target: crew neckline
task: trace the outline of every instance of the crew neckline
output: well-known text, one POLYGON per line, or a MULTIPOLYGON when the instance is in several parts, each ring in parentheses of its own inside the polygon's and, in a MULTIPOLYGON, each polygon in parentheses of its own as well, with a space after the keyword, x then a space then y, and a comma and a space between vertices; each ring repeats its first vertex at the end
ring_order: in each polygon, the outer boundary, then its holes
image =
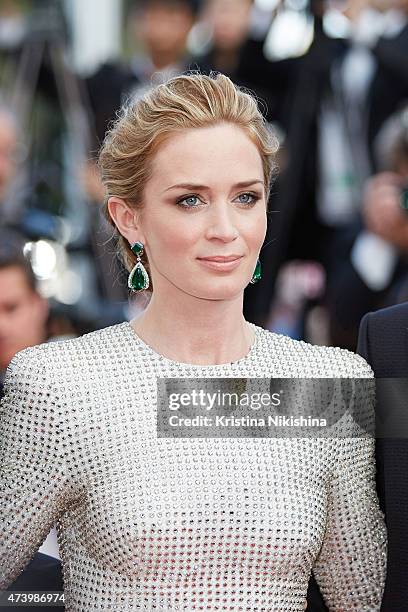
POLYGON ((149 345, 138 335, 129 321, 124 323, 132 337, 142 348, 152 356, 161 361, 174 366, 191 368, 208 369, 219 368, 240 365, 249 361, 257 351, 259 345, 261 328, 254 324, 248 321, 247 322, 254 331, 254 340, 247 354, 238 360, 231 362, 227 362, 216 364, 195 364, 173 360, 159 353, 149 345))

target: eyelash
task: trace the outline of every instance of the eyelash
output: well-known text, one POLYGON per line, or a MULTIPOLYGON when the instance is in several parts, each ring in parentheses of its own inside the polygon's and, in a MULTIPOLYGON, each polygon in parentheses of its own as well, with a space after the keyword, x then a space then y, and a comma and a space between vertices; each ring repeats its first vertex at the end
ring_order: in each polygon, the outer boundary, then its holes
MULTIPOLYGON (((189 206, 183 204, 187 199, 194 198, 200 199, 197 194, 192 194, 185 196, 176 201, 176 204, 182 208, 187 209, 193 209, 198 208, 198 205, 193 205, 189 206)), ((260 198, 260 196, 254 193, 250 192, 245 192, 238 195, 237 198, 246 195, 251 196, 252 200, 249 203, 241 202, 244 206, 249 208, 255 204, 260 198)))

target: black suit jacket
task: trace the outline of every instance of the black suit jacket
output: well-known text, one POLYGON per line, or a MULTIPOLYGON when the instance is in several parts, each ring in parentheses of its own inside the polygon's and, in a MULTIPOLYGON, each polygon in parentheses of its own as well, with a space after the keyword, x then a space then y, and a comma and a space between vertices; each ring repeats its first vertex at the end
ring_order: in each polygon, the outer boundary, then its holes
MULTIPOLYGON (((378 439, 376 446, 377 476, 377 486, 381 506, 384 512, 388 531, 388 557, 387 578, 381 612, 408 612, 408 443, 408 439, 378 439)), ((408 378, 408 302, 364 315, 361 322, 358 346, 358 351, 370 364, 374 371, 376 378, 408 378)))

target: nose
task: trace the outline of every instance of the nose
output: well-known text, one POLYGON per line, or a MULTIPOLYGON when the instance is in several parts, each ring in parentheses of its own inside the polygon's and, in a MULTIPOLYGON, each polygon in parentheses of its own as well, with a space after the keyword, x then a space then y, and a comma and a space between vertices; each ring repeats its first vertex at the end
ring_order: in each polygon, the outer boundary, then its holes
POLYGON ((207 239, 212 239, 216 238, 224 242, 228 242, 236 239, 239 235, 239 231, 236 225, 235 216, 235 211, 225 202, 218 202, 213 205, 212 209, 209 213, 208 224, 206 235, 207 239))

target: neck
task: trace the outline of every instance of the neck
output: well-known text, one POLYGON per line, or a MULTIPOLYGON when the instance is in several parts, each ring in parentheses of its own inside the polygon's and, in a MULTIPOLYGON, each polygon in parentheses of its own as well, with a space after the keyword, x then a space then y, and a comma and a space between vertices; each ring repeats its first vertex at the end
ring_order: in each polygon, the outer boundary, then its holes
POLYGON ((132 325, 137 335, 157 352, 172 360, 199 365, 228 363, 245 357, 254 341, 254 333, 243 317, 243 292, 239 297, 228 300, 213 300, 197 298, 186 294, 181 304, 179 296, 173 300, 166 294, 165 299, 154 292, 148 305, 141 315, 132 321, 132 325))

